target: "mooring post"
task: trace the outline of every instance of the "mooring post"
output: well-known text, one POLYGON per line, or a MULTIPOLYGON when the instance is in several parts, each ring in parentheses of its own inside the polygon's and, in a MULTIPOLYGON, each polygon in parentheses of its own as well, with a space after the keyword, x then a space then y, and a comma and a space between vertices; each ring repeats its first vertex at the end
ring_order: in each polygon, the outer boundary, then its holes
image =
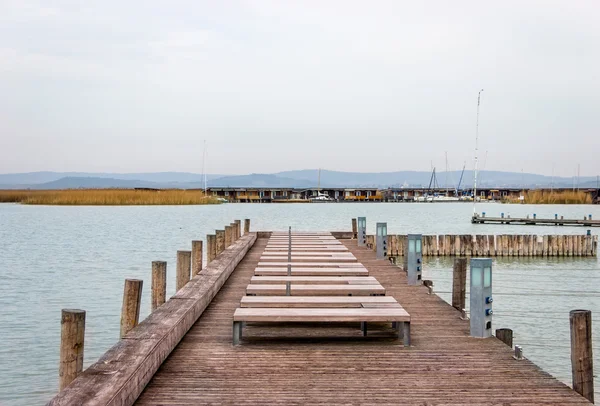
POLYGON ((223 252, 225 248, 225 230, 216 230, 216 256, 217 256, 223 252))
POLYGON ((465 308, 466 283, 467 263, 467 258, 455 258, 453 266, 453 277, 452 300, 452 306, 459 311, 465 308))
POLYGON ((245 219, 244 222, 244 234, 249 233, 250 231, 250 219, 245 219))
POLYGON ((352 239, 357 239, 358 232, 357 225, 357 220, 356 218, 352 218, 352 239))
POLYGON ((199 240, 193 240, 192 243, 192 261, 191 263, 192 277, 198 274, 202 270, 203 264, 203 241, 199 240))
POLYGON ((237 219, 239 220, 234 220, 234 222, 236 226, 236 240, 238 240, 242 235, 241 224, 241 220, 237 219))
POLYGON ((86 311, 77 309, 63 309, 61 316, 61 335, 60 352, 59 375, 59 391, 61 391, 71 383, 83 370, 84 347, 85 329, 85 323, 86 311))
POLYGON ((141 304, 143 281, 135 279, 125 279, 121 317, 120 336, 122 338, 138 324, 141 304))
POLYGON ((502 328, 500 329, 496 329, 496 334, 495 332, 496 338, 497 338, 508 346, 512 348, 513 344, 513 333, 512 329, 502 328))
POLYGON ((216 255, 216 235, 212 234, 210 234, 206 236, 207 248, 207 265, 215 259, 216 255))
POLYGON ((191 251, 177 251, 177 259, 176 282, 176 292, 182 288, 188 283, 190 279, 191 261, 191 251))
POLYGON ((230 224, 231 228, 231 239, 233 245, 237 240, 237 225, 234 221, 230 224))
POLYGON ((164 261, 153 261, 152 264, 151 289, 151 311, 155 310, 166 302, 166 290, 167 268, 167 263, 164 261))
POLYGON ((571 337, 571 353, 572 375, 573 389, 594 404, 594 386, 593 365, 592 342, 592 313, 588 310, 573 310, 569 313, 571 337))
POLYGON ((229 247, 233 242, 232 237, 232 229, 231 225, 226 225, 225 228, 225 241, 224 243, 225 249, 229 247))

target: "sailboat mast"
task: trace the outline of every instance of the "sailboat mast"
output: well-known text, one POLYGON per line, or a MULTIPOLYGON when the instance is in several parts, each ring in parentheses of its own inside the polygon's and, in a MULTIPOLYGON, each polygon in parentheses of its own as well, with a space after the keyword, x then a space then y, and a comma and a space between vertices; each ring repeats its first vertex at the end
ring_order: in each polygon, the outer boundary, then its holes
POLYGON ((206 198, 207 190, 207 184, 206 165, 206 140, 204 140, 203 159, 203 167, 202 172, 203 170, 204 190, 204 195, 206 198))
POLYGON ((445 178, 446 192, 446 196, 448 196, 448 191, 449 193, 448 186, 448 167, 447 150, 445 153, 445 178))
POLYGON ((319 168, 318 175, 318 181, 317 196, 320 194, 320 182, 321 172, 321 168, 319 168))
POLYGON ((477 182, 478 160, 478 138, 479 118, 480 100, 481 92, 483 92, 483 89, 481 89, 478 94, 477 108, 476 129, 476 136, 475 153, 474 176, 474 184, 473 197, 474 203, 473 210, 475 214, 475 208, 477 192, 477 182))

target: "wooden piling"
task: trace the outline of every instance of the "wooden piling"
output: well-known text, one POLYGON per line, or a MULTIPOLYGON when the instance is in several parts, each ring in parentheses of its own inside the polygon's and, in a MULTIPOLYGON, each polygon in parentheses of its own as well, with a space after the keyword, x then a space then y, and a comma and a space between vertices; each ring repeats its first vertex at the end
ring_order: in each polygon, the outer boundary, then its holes
POLYGON ((465 307, 466 282, 467 266, 467 258, 455 258, 453 266, 453 276, 452 299, 452 306, 461 312, 465 307))
POLYGON ((513 333, 512 329, 503 328, 501 329, 496 329, 496 338, 497 338, 508 346, 512 348, 513 344, 513 333))
POLYGON ((573 389, 594 404, 594 384, 593 365, 592 342, 592 315, 590 310, 574 310, 569 313, 571 337, 571 352, 572 374, 573 389))
POLYGON ((357 220, 356 218, 352 218, 351 222, 352 224, 352 239, 357 239, 357 220))
POLYGON ((558 256, 562 257, 564 254, 564 242, 563 237, 562 235, 558 235, 557 238, 557 256, 558 256))
POLYGON ((234 220, 234 221, 236 228, 236 241, 240 239, 238 238, 241 238, 242 234, 241 224, 241 220, 234 220))
POLYGON ((225 243, 225 230, 216 230, 216 254, 217 256, 222 253, 225 249, 226 248, 225 243))
POLYGON ((153 261, 152 264, 151 289, 151 311, 155 310, 166 302, 166 291, 167 269, 167 263, 164 261, 153 261))
POLYGON ((530 235, 529 238, 529 256, 536 256, 537 238, 537 236, 535 235, 530 235))
POLYGON ((525 256, 524 251, 524 236, 522 235, 518 235, 517 237, 516 235, 517 245, 517 251, 516 256, 522 257, 525 256))
POLYGON ((120 331, 120 337, 122 338, 138 324, 141 304, 143 281, 136 279, 126 279, 125 281, 121 316, 120 331))
POLYGON ((244 222, 244 234, 249 233, 250 231, 250 219, 245 219, 244 222))
POLYGON ((59 391, 61 391, 69 385, 83 370, 84 349, 85 329, 85 323, 86 311, 77 309, 63 309, 61 316, 61 333, 60 352, 59 375, 59 391))
POLYGON ((549 236, 544 234, 542 244, 543 244, 542 253, 543 256, 546 257, 550 256, 549 251, 549 236))
POLYGON ((233 241, 233 230, 231 225, 226 225, 225 228, 225 239, 224 243, 225 245, 225 249, 232 245, 233 241))
POLYGON ((176 281, 176 292, 182 288, 188 283, 190 279, 191 263, 191 251, 177 251, 177 258, 176 281))
POLYGON ((192 250, 191 265, 192 277, 198 274, 202 270, 203 266, 203 241, 199 240, 193 240, 192 243, 192 250))
POLYGON ((488 254, 485 254, 491 256, 496 256, 497 255, 496 246, 495 235, 489 235, 487 236, 488 242, 487 244, 488 254))
POLYGON ((216 257, 216 235, 215 235, 210 234, 206 236, 207 246, 207 265, 211 263, 216 257))

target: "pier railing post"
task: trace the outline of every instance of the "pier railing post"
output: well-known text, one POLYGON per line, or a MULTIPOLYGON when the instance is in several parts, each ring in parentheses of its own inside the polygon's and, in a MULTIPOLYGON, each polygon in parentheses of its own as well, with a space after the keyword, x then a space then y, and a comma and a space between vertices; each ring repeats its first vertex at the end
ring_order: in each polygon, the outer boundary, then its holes
POLYGON ((234 221, 236 228, 236 242, 240 237, 241 239, 242 234, 241 225, 241 220, 234 220, 234 221))
POLYGON ((176 282, 176 292, 178 291, 188 283, 190 279, 191 263, 191 251, 177 251, 177 259, 176 282))
POLYGON ((166 302, 166 287, 167 263, 163 261, 152 261, 151 296, 151 311, 155 310, 166 302))
POLYGON ((216 254, 217 256, 223 252, 226 247, 225 244, 225 230, 216 230, 216 254))
POLYGON ((352 239, 357 239, 358 232, 357 227, 357 220, 356 218, 352 218, 352 239))
POLYGON ((496 338, 497 338, 508 346, 512 348, 513 344, 513 333, 512 329, 503 328, 501 329, 496 329, 496 338))
POLYGON ((452 300, 452 306, 460 311, 465 308, 466 283, 467 263, 467 258, 455 258, 453 266, 453 277, 452 300))
POLYGON ((123 302, 121 315, 120 336, 122 338, 138 324, 141 304, 143 281, 135 279, 126 279, 124 286, 123 302))
POLYGON ((203 241, 199 240, 193 240, 192 243, 192 254, 191 265, 192 277, 198 274, 202 270, 203 264, 203 241))
POLYGON ((215 259, 216 255, 216 235, 212 234, 213 235, 210 234, 206 236, 207 246, 207 265, 215 259))
POLYGON ((86 313, 84 310, 72 309, 63 309, 61 316, 61 334, 60 353, 59 376, 59 391, 61 391, 69 385, 83 370, 84 347, 85 329, 85 321, 86 313))
POLYGON ((590 310, 573 310, 569 313, 571 337, 571 353, 572 375, 573 389, 594 404, 594 386, 593 365, 592 342, 592 315, 590 310))
POLYGON ((244 234, 249 233, 250 231, 250 219, 245 219, 244 222, 244 234))
POLYGON ((230 225, 226 225, 225 228, 225 240, 224 245, 225 249, 229 247, 233 242, 233 233, 232 226, 230 225))

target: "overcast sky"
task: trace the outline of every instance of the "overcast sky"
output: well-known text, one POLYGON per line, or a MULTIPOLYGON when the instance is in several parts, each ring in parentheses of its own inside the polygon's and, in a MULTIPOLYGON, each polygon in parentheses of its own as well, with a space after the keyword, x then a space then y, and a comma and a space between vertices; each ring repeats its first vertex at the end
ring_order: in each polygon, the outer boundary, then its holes
POLYGON ((494 3, 478 1, 234 1, 0 0, 0 172, 54 171, 202 171, 203 139, 207 141, 208 173, 246 173, 322 167, 333 170, 358 171, 430 170, 431 162, 443 171, 447 151, 450 170, 473 166, 477 94, 483 87, 480 117, 480 169, 518 171, 574 176, 580 163, 582 176, 600 174, 600 3, 596 1, 503 1, 494 3))

